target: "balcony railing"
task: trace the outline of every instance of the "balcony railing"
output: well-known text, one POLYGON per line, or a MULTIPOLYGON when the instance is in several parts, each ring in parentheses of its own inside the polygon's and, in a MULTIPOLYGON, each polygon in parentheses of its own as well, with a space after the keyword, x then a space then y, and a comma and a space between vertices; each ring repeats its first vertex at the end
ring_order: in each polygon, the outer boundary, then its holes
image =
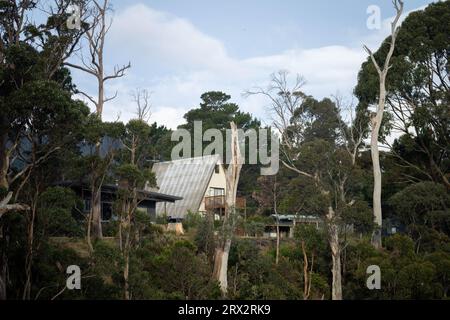
MULTIPOLYGON (((226 205, 225 196, 208 196, 204 198, 205 206, 206 211, 211 211, 219 209, 226 209, 226 205)), ((239 209, 245 209, 246 207, 246 199, 243 197, 237 197, 236 200, 236 208, 239 209)))

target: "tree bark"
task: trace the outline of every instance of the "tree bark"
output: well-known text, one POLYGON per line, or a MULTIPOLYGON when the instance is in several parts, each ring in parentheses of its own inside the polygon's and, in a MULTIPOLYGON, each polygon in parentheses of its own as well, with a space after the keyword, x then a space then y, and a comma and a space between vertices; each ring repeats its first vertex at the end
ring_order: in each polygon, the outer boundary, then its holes
POLYGON ((1 135, 0 140, 0 188, 5 190, 9 190, 8 176, 9 164, 9 156, 7 151, 7 147, 8 135, 5 133, 1 135))
POLYGON ((124 281, 124 296, 125 300, 130 300, 129 281, 129 265, 130 267, 129 260, 129 253, 128 251, 125 255, 125 264, 123 273, 124 281))
POLYGON ((277 201, 277 184, 276 175, 275 177, 274 186, 273 190, 274 212, 277 218, 277 222, 276 227, 277 231, 276 248, 276 264, 278 267, 279 262, 280 248, 280 236, 279 219, 277 201))
POLYGON ((382 212, 381 199, 382 177, 379 156, 379 150, 378 146, 379 136, 385 109, 386 97, 386 79, 390 66, 390 62, 394 52, 397 35, 399 30, 397 25, 403 12, 404 4, 402 0, 392 0, 397 13, 395 18, 391 25, 391 43, 383 67, 381 68, 372 52, 368 47, 364 46, 365 49, 369 54, 373 64, 379 75, 379 97, 376 115, 371 119, 372 123, 371 150, 371 154, 373 166, 374 181, 373 200, 373 205, 374 219, 378 229, 374 231, 372 238, 372 243, 375 248, 382 248, 382 242, 381 234, 382 224, 382 212))
POLYGON ((304 264, 303 263, 304 282, 304 300, 308 300, 309 296, 310 283, 309 276, 309 267, 308 258, 304 241, 302 241, 301 244, 303 256, 304 264))
POLYGON ((334 209, 330 206, 328 210, 328 214, 327 217, 328 221, 329 237, 329 244, 331 249, 332 261, 332 300, 342 300, 342 284, 341 261, 341 252, 339 240, 339 230, 335 220, 335 213, 334 209))
POLYGON ((8 257, 6 251, 9 245, 9 237, 7 234, 7 230, 5 230, 5 226, 4 225, 0 225, 0 279, 0 301, 2 300, 6 300, 7 298, 7 273, 8 257))
POLYGON ((96 187, 95 186, 92 190, 92 204, 91 213, 92 217, 91 221, 92 225, 92 234, 94 238, 95 239, 102 238, 102 234, 101 213, 101 186, 100 189, 96 187))
POLYGON ((276 265, 280 264, 279 263, 280 245, 280 235, 279 220, 277 215, 277 225, 276 227, 277 231, 276 248, 276 265))
POLYGON ((373 198, 373 206, 374 220, 376 225, 376 229, 373 233, 372 238, 372 243, 376 249, 381 248, 382 244, 381 240, 382 218, 381 191, 382 193, 382 176, 379 155, 379 150, 378 143, 380 130, 384 112, 386 92, 384 80, 380 81, 380 97, 377 115, 373 120, 373 129, 371 139, 371 154, 373 166, 374 183, 373 198))
POLYGON ((36 215, 36 211, 37 201, 38 196, 37 194, 33 202, 34 202, 32 207, 30 220, 28 225, 27 240, 27 253, 25 261, 25 277, 26 279, 22 298, 25 300, 30 300, 31 293, 32 277, 32 270, 34 250, 34 227, 36 215))
POLYGON ((228 260, 231 247, 231 239, 227 239, 223 248, 216 249, 213 277, 219 281, 221 291, 223 295, 226 295, 228 290, 228 282, 227 278, 228 264, 228 260))
POLYGON ((231 162, 227 168, 226 177, 227 186, 226 193, 226 215, 224 219, 224 227, 223 242, 220 247, 216 249, 215 262, 213 277, 219 281, 220 286, 223 296, 226 296, 228 288, 227 274, 228 266, 228 261, 234 229, 234 223, 236 211, 236 203, 237 189, 240 176, 240 172, 242 168, 242 156, 240 151, 237 127, 235 123, 231 121, 231 162))

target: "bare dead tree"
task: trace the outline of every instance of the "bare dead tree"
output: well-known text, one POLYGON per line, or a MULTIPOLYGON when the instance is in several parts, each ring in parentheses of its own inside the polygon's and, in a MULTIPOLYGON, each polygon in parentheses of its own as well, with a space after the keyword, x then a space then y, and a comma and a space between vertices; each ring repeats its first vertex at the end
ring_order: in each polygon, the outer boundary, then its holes
MULTIPOLYGON (((82 71, 96 79, 97 83, 97 96, 95 97, 84 91, 77 91, 82 95, 88 99, 95 107, 97 116, 102 119, 103 112, 105 103, 109 102, 117 97, 118 92, 108 98, 105 94, 105 86, 108 81, 124 77, 127 70, 131 67, 131 63, 121 66, 116 65, 111 73, 107 73, 105 69, 105 45, 108 33, 111 27, 113 20, 107 17, 112 10, 109 0, 92 0, 90 8, 88 9, 89 15, 89 21, 87 22, 90 26, 86 32, 83 40, 87 43, 86 48, 81 48, 79 56, 79 63, 64 62, 66 66, 82 71), (85 53, 89 56, 85 59, 85 53)), ((101 213, 101 186, 96 186, 94 181, 91 182, 92 197, 93 201, 89 219, 92 223, 93 236, 97 238, 102 238, 101 213)), ((100 156, 100 141, 96 143, 97 155, 100 156)), ((88 231, 92 230, 89 226, 88 231)), ((89 231, 88 238, 90 238, 89 231)))
POLYGON ((242 155, 240 149, 238 131, 236 124, 231 121, 231 161, 226 170, 226 211, 223 225, 222 240, 219 247, 216 250, 213 277, 219 281, 220 286, 223 296, 227 295, 228 287, 228 281, 227 277, 228 271, 228 262, 234 228, 236 217, 236 205, 237 189, 239 182, 240 174, 243 163, 242 155))
MULTIPOLYGON (((132 97, 136 105, 136 112, 137 120, 147 123, 150 119, 151 113, 151 108, 150 95, 148 91, 144 89, 137 89, 132 93, 132 97)), ((135 166, 140 159, 137 156, 138 147, 142 142, 142 137, 139 137, 136 133, 132 132, 130 137, 126 140, 122 140, 122 143, 126 149, 130 152, 130 163, 135 166)))
POLYGON ((335 104, 338 109, 339 114, 343 115, 344 118, 338 117, 339 125, 339 129, 343 139, 342 143, 352 160, 352 165, 356 164, 357 157, 361 148, 364 144, 364 140, 367 136, 369 132, 366 124, 362 118, 358 121, 355 109, 355 105, 353 99, 349 102, 341 95, 338 93, 332 97, 335 104))
POLYGON ((151 94, 148 90, 144 89, 136 89, 132 94, 133 99, 136 104, 136 111, 137 119, 146 122, 148 122, 151 116, 151 101, 150 103, 151 94))
POLYGON ((373 53, 368 47, 364 45, 364 48, 369 55, 373 64, 379 75, 379 95, 378 104, 375 115, 371 119, 372 134, 371 139, 371 154, 372 158, 374 179, 373 202, 373 208, 375 221, 378 227, 378 229, 373 232, 372 243, 375 248, 382 248, 382 242, 381 236, 382 220, 381 194, 382 182, 382 178, 379 155, 379 136, 386 104, 386 78, 390 67, 390 62, 394 52, 397 37, 399 30, 398 24, 404 9, 404 2, 401 0, 394 0, 392 1, 396 11, 396 16, 391 24, 391 38, 390 47, 384 62, 383 67, 380 67, 373 53))
POLYGON ((98 92, 96 98, 84 91, 78 92, 95 105, 97 115, 101 118, 103 113, 105 103, 109 102, 117 97, 117 92, 108 98, 105 94, 105 85, 108 81, 124 77, 127 70, 131 67, 131 63, 121 66, 116 65, 111 73, 107 73, 105 69, 105 45, 108 33, 111 27, 113 20, 108 18, 108 14, 112 11, 110 0, 92 0, 92 6, 89 11, 90 15, 89 28, 85 34, 84 39, 87 43, 87 48, 80 51, 79 58, 80 62, 78 64, 69 62, 66 62, 65 65, 82 71, 92 76, 96 79, 98 92), (87 59, 83 51, 87 51, 87 59))

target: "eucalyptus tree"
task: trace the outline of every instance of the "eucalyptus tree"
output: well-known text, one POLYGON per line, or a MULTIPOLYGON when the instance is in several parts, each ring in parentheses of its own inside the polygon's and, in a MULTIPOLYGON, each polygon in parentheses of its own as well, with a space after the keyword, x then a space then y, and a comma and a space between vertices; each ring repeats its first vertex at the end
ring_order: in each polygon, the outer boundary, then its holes
POLYGON ((374 217, 378 227, 374 232, 372 242, 376 248, 380 248, 382 245, 381 233, 382 223, 382 208, 381 201, 382 175, 379 154, 379 137, 385 111, 386 99, 386 80, 389 70, 391 67, 391 59, 393 55, 399 30, 398 25, 400 19, 403 12, 404 4, 402 0, 394 0, 393 3, 396 10, 396 16, 391 25, 391 36, 389 40, 389 49, 385 57, 384 64, 380 66, 372 51, 366 46, 364 46, 379 76, 379 88, 378 105, 374 114, 370 119, 372 131, 371 140, 371 154, 372 158, 374 179, 373 204, 374 217))
POLYGON ((152 132, 152 128, 148 123, 150 116, 151 107, 150 102, 150 96, 147 91, 138 89, 133 95, 134 102, 136 103, 136 118, 131 120, 124 126, 124 130, 119 138, 122 146, 114 172, 119 182, 119 198, 116 205, 116 210, 119 214, 119 228, 118 233, 120 250, 124 263, 123 273, 124 289, 124 297, 127 301, 133 297, 133 291, 130 285, 130 270, 131 256, 141 241, 139 233, 141 215, 138 207, 146 195, 141 192, 146 189, 156 187, 156 179, 154 174, 151 169, 151 164, 150 159, 154 150, 150 142, 152 132))
POLYGON ((30 188, 30 183, 37 171, 57 156, 63 148, 72 145, 87 114, 88 110, 84 104, 72 99, 73 88, 69 71, 61 67, 63 61, 69 57, 82 32, 78 30, 69 30, 66 25, 66 11, 69 1, 56 1, 44 7, 48 9, 48 15, 44 16, 45 22, 41 24, 34 23, 30 17, 39 5, 45 5, 39 1, 1 1, 0 6, 0 182, 0 219, 1 227, 0 236, 2 244, 0 260, 0 297, 6 297, 7 258, 5 254, 7 250, 9 237, 4 218, 4 214, 16 211, 25 212, 27 245, 26 247, 25 286, 23 293, 25 299, 30 297, 31 276, 30 271, 33 259, 33 247, 37 200, 44 183, 38 188, 30 188))
MULTIPOLYGON (((401 174, 401 181, 408 184, 424 181, 433 181, 450 187, 449 178, 450 163, 448 162, 450 149, 449 116, 448 107, 450 99, 450 80, 448 70, 449 37, 450 29, 448 22, 450 15, 450 5, 448 1, 432 3, 423 10, 410 13, 399 28, 396 44, 392 57, 389 74, 386 80, 386 99, 388 116, 385 124, 401 135, 391 146, 388 141, 382 141, 391 147, 390 152, 401 174)), ((360 101, 361 107, 365 107, 376 102, 379 91, 377 84, 377 71, 369 60, 362 65, 355 93, 360 101)), ((391 38, 387 38, 374 56, 378 60, 385 57, 391 38)))
POLYGON ((27 126, 26 117, 31 115, 31 110, 17 104, 13 109, 8 101, 8 97, 31 82, 39 80, 57 81, 66 89, 72 89, 70 75, 67 70, 61 68, 63 62, 71 55, 83 32, 82 30, 69 30, 66 26, 66 10, 71 1, 58 1, 47 3, 35 1, 16 0, 18 1, 0 1, 0 140, 0 187, 8 195, 1 201, 0 215, 13 210, 27 208, 18 204, 9 204, 13 196, 10 192, 10 185, 24 174, 17 174, 13 175, 11 166, 16 158, 18 148, 24 135, 23 133, 27 126), (42 7, 47 14, 43 24, 35 24, 30 17, 33 12, 37 10, 38 6, 42 7))
POLYGON ((303 194, 305 190, 298 190, 298 196, 304 199, 310 209, 310 213, 320 214, 325 219, 332 260, 332 298, 337 300, 342 299, 342 287, 341 252, 342 240, 340 235, 347 227, 342 215, 358 201, 356 188, 351 187, 358 176, 357 160, 362 143, 365 130, 354 122, 346 125, 341 117, 339 107, 329 99, 318 101, 302 92, 304 81, 302 77, 297 76, 295 80, 291 81, 286 71, 280 71, 272 76, 271 83, 267 88, 257 88, 247 93, 247 95, 261 95, 267 97, 273 116, 273 124, 281 136, 280 151, 280 160, 286 168, 297 174, 300 179, 313 186, 310 194, 303 194))

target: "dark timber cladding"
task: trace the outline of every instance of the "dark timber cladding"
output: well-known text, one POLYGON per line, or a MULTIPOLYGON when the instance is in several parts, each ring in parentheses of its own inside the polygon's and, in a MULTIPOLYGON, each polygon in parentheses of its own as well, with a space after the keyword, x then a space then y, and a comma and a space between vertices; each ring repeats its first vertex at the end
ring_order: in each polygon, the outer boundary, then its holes
MULTIPOLYGON (((166 202, 173 203, 182 199, 182 198, 157 192, 142 190, 138 190, 139 204, 140 209, 145 209, 153 219, 156 218, 156 204, 160 202, 166 202)), ((83 183, 71 181, 64 181, 62 182, 58 182, 56 185, 73 189, 82 199, 84 203, 83 211, 88 212, 90 205, 91 193, 88 185, 83 183)), ((109 217, 102 217, 103 222, 111 219, 112 215, 112 205, 116 197, 119 187, 113 184, 106 184, 102 186, 101 192, 102 214, 103 215, 103 211, 108 211, 106 207, 111 207, 109 217)))

